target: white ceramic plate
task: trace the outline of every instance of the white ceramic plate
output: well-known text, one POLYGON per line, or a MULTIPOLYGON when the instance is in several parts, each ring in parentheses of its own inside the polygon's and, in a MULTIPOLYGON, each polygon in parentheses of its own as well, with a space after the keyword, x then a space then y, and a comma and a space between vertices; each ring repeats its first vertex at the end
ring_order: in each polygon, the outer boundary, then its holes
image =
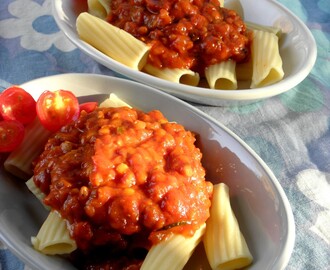
POLYGON ((112 70, 129 78, 165 91, 185 100, 204 104, 225 106, 249 103, 280 94, 292 88, 301 82, 309 73, 315 63, 317 51, 315 40, 307 27, 293 14, 285 7, 273 0, 258 0, 257 5, 255 0, 240 0, 244 11, 245 20, 265 25, 280 27, 284 33, 280 43, 280 53, 282 57, 285 76, 283 80, 275 84, 265 87, 257 89, 243 89, 234 91, 222 90, 213 90, 205 88, 184 85, 163 80, 139 71, 134 70, 112 59, 81 40, 79 38, 77 34, 75 25, 77 16, 81 11, 86 11, 86 7, 76 7, 79 1, 71 0, 53 0, 53 11, 55 19, 59 27, 73 43, 85 53, 98 62, 112 70))
MULTIPOLYGON (((288 200, 275 176, 260 158, 240 139, 224 126, 192 106, 166 93, 132 81, 99 75, 67 74, 38 79, 21 85, 36 98, 45 90, 68 89, 80 96, 84 101, 103 100, 111 92, 115 93, 121 98, 130 104, 146 111, 157 109, 161 110, 168 119, 177 121, 198 134, 198 145, 201 149, 203 154, 203 164, 207 171, 207 179, 215 183, 222 181, 229 185, 232 204, 243 233, 254 257, 254 264, 248 269, 283 269, 288 262, 294 245, 295 231, 293 216, 288 200)), ((37 252, 31 247, 30 238, 37 233, 46 215, 45 210, 33 195, 29 193, 23 182, 8 174, 1 167, 0 174, 0 239, 6 243, 8 247, 33 269, 72 269, 70 263, 64 259, 54 256, 45 256, 37 252)), ((193 256, 187 269, 191 270, 198 269, 200 265, 204 263, 204 270, 209 270, 203 251, 203 246, 197 248, 200 254, 193 256)))

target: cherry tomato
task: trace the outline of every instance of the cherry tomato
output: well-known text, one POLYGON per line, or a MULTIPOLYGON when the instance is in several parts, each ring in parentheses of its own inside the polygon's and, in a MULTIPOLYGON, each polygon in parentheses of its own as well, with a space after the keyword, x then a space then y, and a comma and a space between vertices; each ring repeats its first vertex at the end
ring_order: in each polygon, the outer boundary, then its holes
POLYGON ((20 122, 24 125, 31 123, 35 119, 36 115, 36 102, 32 96, 27 92, 23 89, 17 86, 12 86, 3 91, 0 96, 0 111, 3 119, 8 120, 16 120, 20 122))
POLYGON ((88 113, 92 112, 93 111, 97 108, 98 104, 97 102, 86 102, 81 104, 80 105, 80 111, 84 110, 85 111, 88 113))
POLYGON ((3 120, 1 121, 0 122, 0 152, 10 152, 16 149, 21 143, 24 137, 25 131, 24 125, 20 122, 16 120, 3 120))
POLYGON ((42 125, 47 129, 53 132, 57 131, 63 126, 78 118, 80 113, 79 103, 76 97, 72 92, 65 90, 58 90, 53 92, 51 91, 46 91, 41 94, 37 101, 37 114, 39 118, 42 125))

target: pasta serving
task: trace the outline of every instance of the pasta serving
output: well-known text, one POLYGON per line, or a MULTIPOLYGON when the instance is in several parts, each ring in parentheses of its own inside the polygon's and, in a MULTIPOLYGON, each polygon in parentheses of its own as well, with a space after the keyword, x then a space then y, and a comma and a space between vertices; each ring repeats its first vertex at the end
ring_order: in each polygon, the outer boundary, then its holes
POLYGON ((282 79, 284 75, 277 39, 281 36, 276 34, 273 27, 266 27, 242 21, 240 14, 239 2, 229 4, 239 11, 238 12, 225 8, 223 3, 216 0, 209 0, 192 2, 180 0, 174 1, 162 1, 162 6, 150 1, 133 3, 121 0, 106 1, 102 0, 89 0, 88 4, 89 10, 80 14, 76 20, 77 32, 81 39, 112 58, 128 66, 166 80, 196 86, 200 84, 200 79, 205 77, 209 88, 230 90, 238 88, 238 80, 246 80, 251 81, 251 88, 256 88, 274 83, 282 79))
MULTIPOLYGON (((214 256, 222 261, 231 260, 241 262, 231 264, 232 268, 245 266, 252 262, 252 257, 237 224, 230 206, 228 191, 223 184, 213 185, 205 179, 205 171, 201 164, 201 152, 194 144, 195 138, 193 134, 177 123, 169 122, 158 110, 145 113, 133 108, 113 95, 92 112, 81 111, 80 118, 50 136, 45 147, 35 139, 36 145, 32 152, 26 151, 25 156, 34 155, 35 148, 44 148, 34 164, 33 176, 25 183, 29 189, 50 212, 36 236, 31 239, 33 248, 47 255, 64 254, 69 255, 76 266, 82 269, 90 267, 112 267, 119 270, 129 266, 144 270, 153 269, 182 269, 199 243, 203 241, 212 269, 218 269, 209 253, 217 251, 214 256), (228 242, 228 235, 218 232, 227 224, 233 226, 230 236, 236 241, 228 242), (218 238, 222 249, 217 248, 211 238, 218 238), (225 219, 219 220, 219 211, 225 219), (229 255, 224 256, 222 250, 227 251, 229 255), (245 243, 242 247, 236 242, 245 243), (247 256, 247 261, 241 258, 247 256)), ((26 166, 18 159, 8 158, 12 160, 10 170, 26 166)), ((22 154, 18 148, 15 157, 22 154)), ((40 130, 40 126, 34 125, 33 129, 40 130)))

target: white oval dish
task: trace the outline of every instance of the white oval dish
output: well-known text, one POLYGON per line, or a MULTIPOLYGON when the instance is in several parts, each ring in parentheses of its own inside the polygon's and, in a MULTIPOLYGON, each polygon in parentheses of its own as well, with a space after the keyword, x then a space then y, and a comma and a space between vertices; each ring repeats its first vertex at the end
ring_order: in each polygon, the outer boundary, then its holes
POLYGON ((244 11, 245 20, 268 26, 274 26, 279 27, 283 30, 283 35, 280 42, 280 51, 283 61, 283 67, 285 74, 284 79, 279 82, 272 85, 256 89, 224 90, 214 90, 200 87, 196 87, 170 82, 130 68, 112 59, 81 40, 78 37, 75 25, 77 16, 80 12, 85 11, 83 7, 79 8, 74 5, 75 0, 53 0, 53 13, 56 21, 59 27, 72 42, 85 53, 101 64, 116 72, 129 78, 135 80, 162 90, 188 101, 211 105, 224 106, 251 103, 261 99, 272 97, 287 91, 297 85, 308 75, 316 60, 317 50, 315 41, 311 33, 301 20, 285 7, 273 0, 259 0, 257 5, 254 0, 240 0, 242 6, 244 11))
MULTIPOLYGON (((207 179, 215 183, 221 181, 229 185, 232 206, 248 245, 254 258, 253 265, 247 269, 282 269, 287 265, 293 249, 295 237, 295 227, 292 211, 287 198, 281 186, 271 171, 256 153, 236 135, 218 122, 192 106, 166 93, 135 82, 101 75, 81 74, 66 74, 42 78, 25 83, 21 86, 28 91, 36 98, 45 90, 67 89, 73 91, 83 101, 103 100, 112 92, 133 106, 146 111, 159 108, 169 120, 182 124, 188 129, 198 134, 198 145, 201 149, 203 154, 202 162, 207 172, 207 179)), ((17 179, 6 172, 0 167, 0 238, 21 260, 34 269, 73 269, 72 265, 65 259, 55 256, 46 256, 34 250, 30 243, 30 237, 36 235, 46 215, 46 211, 34 196, 27 189, 22 181, 17 179)), ((185 269, 194 270, 204 264, 204 270, 209 270, 201 245, 198 250, 185 269)))

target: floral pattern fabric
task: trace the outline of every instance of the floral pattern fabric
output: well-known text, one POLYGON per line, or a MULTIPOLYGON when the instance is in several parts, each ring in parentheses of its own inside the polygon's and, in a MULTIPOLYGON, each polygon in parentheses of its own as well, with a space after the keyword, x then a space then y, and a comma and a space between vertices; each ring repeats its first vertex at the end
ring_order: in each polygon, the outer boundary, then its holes
MULTIPOLYGON (((231 129, 255 150, 273 171, 287 194, 293 211, 296 225, 296 242, 287 270, 307 269, 312 270, 330 269, 330 0, 324 0, 278 0, 302 20, 311 31, 317 43, 318 53, 316 63, 308 77, 300 84, 284 94, 249 105, 229 107, 195 106, 213 117, 231 129)), ((40 77, 70 72, 107 74, 113 76, 119 75, 97 63, 74 46, 57 27, 51 12, 51 0, 0 0, 0 91, 12 84, 19 84, 40 77)), ((0 242, 0 270, 29 269, 0 242)))

